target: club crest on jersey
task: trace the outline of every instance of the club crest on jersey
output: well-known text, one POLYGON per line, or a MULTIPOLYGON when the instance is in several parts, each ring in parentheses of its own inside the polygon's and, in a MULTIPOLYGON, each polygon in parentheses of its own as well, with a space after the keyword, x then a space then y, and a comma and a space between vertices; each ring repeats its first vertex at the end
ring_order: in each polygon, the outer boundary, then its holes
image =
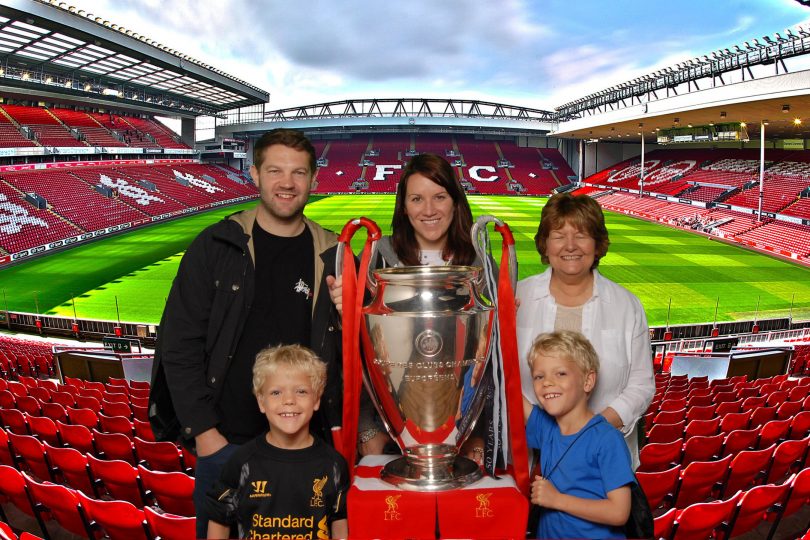
POLYGON ((312 298, 312 293, 309 285, 304 282, 300 277, 298 281, 295 285, 294 290, 296 293, 300 293, 304 294, 307 299, 312 298))
POLYGON ((313 479, 313 497, 311 498, 310 505, 312 507, 323 507, 323 489, 327 482, 327 475, 322 477, 313 479))

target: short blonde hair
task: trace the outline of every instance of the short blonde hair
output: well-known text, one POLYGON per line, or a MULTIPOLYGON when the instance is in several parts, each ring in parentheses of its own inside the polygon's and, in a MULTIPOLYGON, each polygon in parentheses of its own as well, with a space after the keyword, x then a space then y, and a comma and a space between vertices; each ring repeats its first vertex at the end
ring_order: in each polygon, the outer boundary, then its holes
POLYGON ((252 370, 253 374, 252 381, 254 395, 259 396, 268 377, 272 375, 281 367, 285 367, 305 372, 309 377, 313 388, 318 398, 322 395, 326 382, 326 365, 314 352, 307 348, 296 344, 297 345, 285 345, 273 347, 267 347, 258 353, 252 370))
POLYGON ((600 366, 598 355, 589 340, 582 333, 570 331, 558 331, 554 332, 541 334, 536 337, 528 354, 528 367, 533 368, 533 361, 540 355, 548 356, 559 355, 575 363, 584 375, 592 371, 597 374, 600 366))

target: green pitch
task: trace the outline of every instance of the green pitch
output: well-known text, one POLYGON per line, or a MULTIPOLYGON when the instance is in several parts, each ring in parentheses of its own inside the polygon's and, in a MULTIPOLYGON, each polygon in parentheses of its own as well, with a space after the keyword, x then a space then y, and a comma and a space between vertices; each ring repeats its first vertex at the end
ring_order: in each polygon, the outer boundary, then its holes
MULTIPOLYGON (((810 318, 810 269, 679 230, 609 212, 606 213, 611 242, 609 253, 601 262, 599 271, 628 288, 643 301, 651 325, 664 325, 671 300, 670 324, 712 322, 719 297, 717 321, 754 318, 759 298, 759 319, 786 316, 793 300, 793 316, 797 319, 810 318)), ((201 229, 242 207, 230 207, 124 234, 0 271, 0 284, 9 310, 73 316, 74 303, 78 317, 126 321, 157 323, 183 251, 201 229)), ((472 196, 470 202, 474 215, 492 214, 506 221, 515 233, 520 279, 544 269, 534 248, 533 239, 545 199, 506 197, 472 196)), ((388 234, 394 199, 391 195, 350 195, 313 199, 306 209, 307 216, 338 232, 349 219, 363 215, 375 220, 388 234)), ((500 235, 492 233, 496 257, 499 261, 500 235)), ((364 237, 360 231, 352 245, 358 250, 364 237)))

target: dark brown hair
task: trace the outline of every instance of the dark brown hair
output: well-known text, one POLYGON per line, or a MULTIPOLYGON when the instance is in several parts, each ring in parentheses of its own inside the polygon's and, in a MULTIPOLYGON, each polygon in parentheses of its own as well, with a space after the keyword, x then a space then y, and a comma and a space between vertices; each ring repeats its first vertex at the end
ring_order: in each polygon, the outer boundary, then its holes
POLYGON ((454 205, 453 218, 448 230, 447 239, 442 255, 444 260, 452 259, 453 264, 470 265, 475 261, 475 255, 470 234, 472 223, 472 214, 464 190, 449 163, 443 158, 435 154, 420 154, 412 158, 405 167, 397 188, 395 207, 392 223, 392 241, 394 250, 401 262, 406 265, 414 266, 419 264, 419 246, 412 226, 406 212, 406 201, 407 183, 410 176, 419 173, 445 189, 453 201, 454 205))
POLYGON ((562 228, 567 222, 578 230, 592 237, 595 242, 595 257, 592 269, 597 267, 601 258, 607 253, 609 244, 609 237, 601 207, 597 201, 586 195, 575 196, 568 193, 554 195, 548 200, 542 211, 540 223, 535 238, 536 247, 544 264, 548 264, 549 260, 546 254, 547 241, 552 231, 562 228))
POLYGON ((314 174, 316 169, 316 157, 315 148, 306 136, 301 131, 282 128, 277 128, 266 133, 255 142, 253 152, 253 165, 259 170, 264 160, 264 150, 270 146, 278 144, 300 151, 306 152, 309 156, 310 175, 314 174))

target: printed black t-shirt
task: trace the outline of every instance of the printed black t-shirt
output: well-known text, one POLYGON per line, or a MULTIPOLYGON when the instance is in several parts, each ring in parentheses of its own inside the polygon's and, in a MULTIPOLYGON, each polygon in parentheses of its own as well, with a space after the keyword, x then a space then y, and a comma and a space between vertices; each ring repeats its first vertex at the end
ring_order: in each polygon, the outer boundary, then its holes
POLYGON ((253 237, 255 257, 255 291, 245 327, 225 379, 220 405, 220 419, 219 430, 231 443, 242 444, 269 428, 266 419, 259 409, 252 391, 252 369, 257 353, 265 347, 283 344, 298 344, 310 347, 311 325, 314 288, 314 264, 313 237, 307 226, 301 234, 292 238, 273 235, 265 231, 256 223, 253 229, 253 237))
POLYGON ((313 446, 302 449, 288 450, 269 445, 264 434, 239 447, 224 466, 220 478, 208 493, 206 507, 211 520, 226 525, 237 523, 240 538, 301 538, 330 539, 331 523, 346 518, 346 496, 349 486, 348 471, 345 460, 336 450, 315 436, 313 446))

